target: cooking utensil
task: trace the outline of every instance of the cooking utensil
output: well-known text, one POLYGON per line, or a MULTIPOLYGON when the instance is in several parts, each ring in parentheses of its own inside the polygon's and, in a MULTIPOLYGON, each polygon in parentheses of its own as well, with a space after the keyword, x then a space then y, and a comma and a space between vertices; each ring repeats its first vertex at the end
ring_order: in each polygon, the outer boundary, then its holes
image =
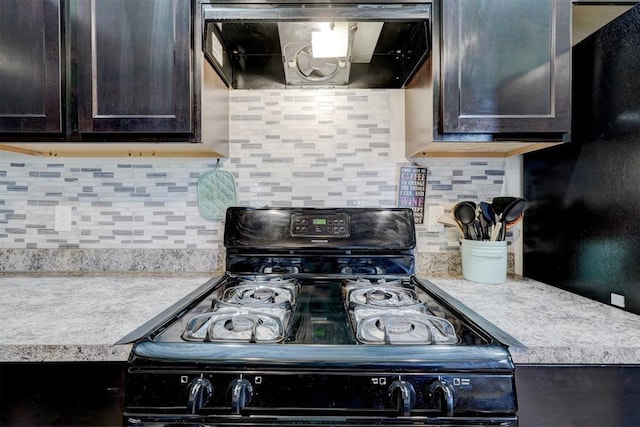
POLYGON ((444 214, 438 218, 438 222, 443 224, 446 226, 451 226, 455 228, 458 232, 462 238, 465 238, 465 234, 461 224, 455 219, 453 215, 449 213, 444 214))
MULTIPOLYGON (((518 198, 510 196, 501 196, 499 197, 494 197, 491 204, 493 211, 496 216, 500 216, 504 212, 506 208, 514 202, 518 198)), ((497 224, 497 219, 496 222, 497 224)))
POLYGON ((490 240, 490 231, 489 231, 491 227, 495 226, 496 222, 496 217, 491 204, 484 201, 480 203, 480 207, 481 213, 480 217, 483 221, 480 222, 483 227, 483 239, 490 240), (485 224, 482 223, 484 221, 485 224))
POLYGON ((506 237, 506 233, 507 229, 506 225, 509 223, 515 222, 518 218, 524 211, 526 205, 526 201, 521 198, 516 198, 513 202, 505 208, 500 218, 500 231, 497 238, 499 240, 504 240, 506 237))
POLYGON ((506 239, 506 233, 513 229, 511 233, 511 237, 514 242, 519 238, 520 233, 520 229, 514 227, 523 219, 524 213, 523 211, 514 221, 508 222, 505 223, 505 227, 506 229, 504 230, 505 236, 504 238, 506 239))
POLYGON ((474 234, 472 237, 476 240, 483 240, 483 234, 481 220, 482 215, 481 213, 480 204, 476 204, 475 202, 471 201, 466 201, 464 202, 474 208, 474 221, 471 225, 471 228, 474 234))
POLYGON ((506 230, 508 231, 513 227, 519 223, 522 219, 524 215, 524 211, 520 213, 520 214, 515 220, 506 224, 506 230))
POLYGON ((490 236, 490 240, 494 241, 498 240, 502 227, 501 219, 504 211, 515 199, 515 197, 507 196, 502 196, 500 197, 494 197, 492 200, 491 207, 494 213, 494 226, 491 232, 490 236))
POLYGON ((476 205, 472 202, 464 201, 455 205, 453 210, 454 216, 460 223, 464 233, 466 239, 477 239, 477 234, 474 226, 473 225, 476 221, 476 205))

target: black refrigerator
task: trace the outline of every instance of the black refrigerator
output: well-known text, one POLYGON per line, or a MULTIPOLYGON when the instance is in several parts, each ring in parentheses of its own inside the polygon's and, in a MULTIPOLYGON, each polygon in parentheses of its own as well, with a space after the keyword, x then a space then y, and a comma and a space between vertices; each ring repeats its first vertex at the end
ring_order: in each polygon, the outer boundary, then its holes
POLYGON ((528 202, 523 234, 524 238, 523 269, 526 276, 629 311, 640 314, 640 5, 636 5, 626 13, 575 46, 573 50, 572 105, 572 142, 549 149, 527 154, 524 158, 524 192, 528 202))

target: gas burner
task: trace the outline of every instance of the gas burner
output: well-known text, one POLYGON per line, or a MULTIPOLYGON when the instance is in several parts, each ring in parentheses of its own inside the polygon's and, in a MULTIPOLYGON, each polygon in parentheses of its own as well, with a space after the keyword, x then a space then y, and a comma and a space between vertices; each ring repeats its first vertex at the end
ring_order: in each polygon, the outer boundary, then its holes
POLYGON ((349 291, 347 295, 347 300, 350 305, 365 305, 369 307, 385 308, 386 307, 402 307, 411 306, 420 303, 418 297, 414 291, 410 289, 400 287, 384 286, 374 286, 370 287, 355 288, 349 291))
POLYGON ((420 301, 417 295, 413 290, 401 287, 392 287, 375 286, 371 287, 359 287, 352 290, 347 294, 346 299, 350 316, 357 330, 359 323, 364 319, 373 315, 380 315, 389 312, 402 312, 408 315, 423 314, 427 314, 427 304, 420 301))
POLYGON ((225 292, 222 299, 227 302, 239 304, 260 305, 280 304, 287 301, 293 306, 295 305, 298 292, 300 286, 297 280, 293 278, 275 278, 269 279, 253 278, 251 279, 242 279, 237 286, 228 288, 225 292))
MULTIPOLYGON (((402 288, 402 284, 400 280, 387 281, 386 279, 382 278, 375 281, 361 277, 354 279, 347 279, 343 281, 342 286, 343 297, 347 306, 352 300, 349 295, 353 292, 351 291, 360 290, 365 291, 374 289, 375 288, 402 288)), ((365 301, 359 301, 363 303, 365 301)))
POLYGON ((369 315, 358 322, 356 334, 358 341, 364 344, 457 344, 458 338, 452 324, 445 319, 424 314, 410 314, 405 311, 395 311, 369 315))
POLYGON ((382 279, 376 282, 372 282, 367 279, 359 279, 355 280, 348 280, 343 285, 343 293, 346 306, 352 317, 355 322, 359 322, 362 318, 377 312, 392 309, 405 309, 411 312, 426 312, 426 303, 422 303, 414 290, 403 286, 399 280, 389 281, 382 279))
POLYGON ((276 343, 283 341, 285 330, 284 324, 278 317, 265 313, 246 311, 238 311, 236 312, 211 312, 193 317, 189 322, 182 336, 185 340, 192 341, 223 342, 276 343))
POLYGON ((287 302, 293 306, 295 303, 295 294, 293 290, 285 287, 257 285, 243 285, 227 289, 224 294, 223 299, 226 303, 245 305, 254 305, 265 306, 282 304, 287 302))

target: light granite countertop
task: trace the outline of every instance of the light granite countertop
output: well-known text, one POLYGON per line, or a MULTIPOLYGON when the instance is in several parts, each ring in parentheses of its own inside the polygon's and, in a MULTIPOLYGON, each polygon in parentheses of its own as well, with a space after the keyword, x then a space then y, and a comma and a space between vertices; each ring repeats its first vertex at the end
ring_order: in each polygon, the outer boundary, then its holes
MULTIPOLYGON (((113 345, 117 341, 208 281, 213 275, 201 273, 148 274, 144 273, 28 274, 0 274, 0 362, 77 361, 126 361, 132 345, 113 345)), ((424 277, 458 301, 527 346, 527 350, 510 348, 513 358, 517 364, 640 364, 640 316, 584 298, 532 280, 512 278, 502 285, 483 285, 456 278, 424 277)))
POLYGON ((478 284, 461 279, 426 277, 429 281, 502 330, 526 345, 527 350, 510 348, 515 364, 640 364, 640 316, 625 311, 536 281, 523 278, 511 278, 504 284, 494 285, 478 284))
POLYGON ((41 274, 32 273, 28 274, 0 274, 0 362, 115 361, 127 361, 132 345, 113 345, 120 339, 209 280, 214 275, 183 273, 159 274, 133 273, 41 274))

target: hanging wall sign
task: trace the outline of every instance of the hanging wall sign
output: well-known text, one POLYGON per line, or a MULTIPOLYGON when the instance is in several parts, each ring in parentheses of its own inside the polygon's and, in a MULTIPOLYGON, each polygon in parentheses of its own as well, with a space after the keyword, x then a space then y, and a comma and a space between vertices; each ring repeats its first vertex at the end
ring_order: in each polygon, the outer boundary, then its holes
POLYGON ((427 168, 408 166, 406 167, 401 167, 400 170, 398 197, 398 207, 407 207, 413 209, 415 223, 420 224, 424 223, 424 211, 427 175, 427 168))

